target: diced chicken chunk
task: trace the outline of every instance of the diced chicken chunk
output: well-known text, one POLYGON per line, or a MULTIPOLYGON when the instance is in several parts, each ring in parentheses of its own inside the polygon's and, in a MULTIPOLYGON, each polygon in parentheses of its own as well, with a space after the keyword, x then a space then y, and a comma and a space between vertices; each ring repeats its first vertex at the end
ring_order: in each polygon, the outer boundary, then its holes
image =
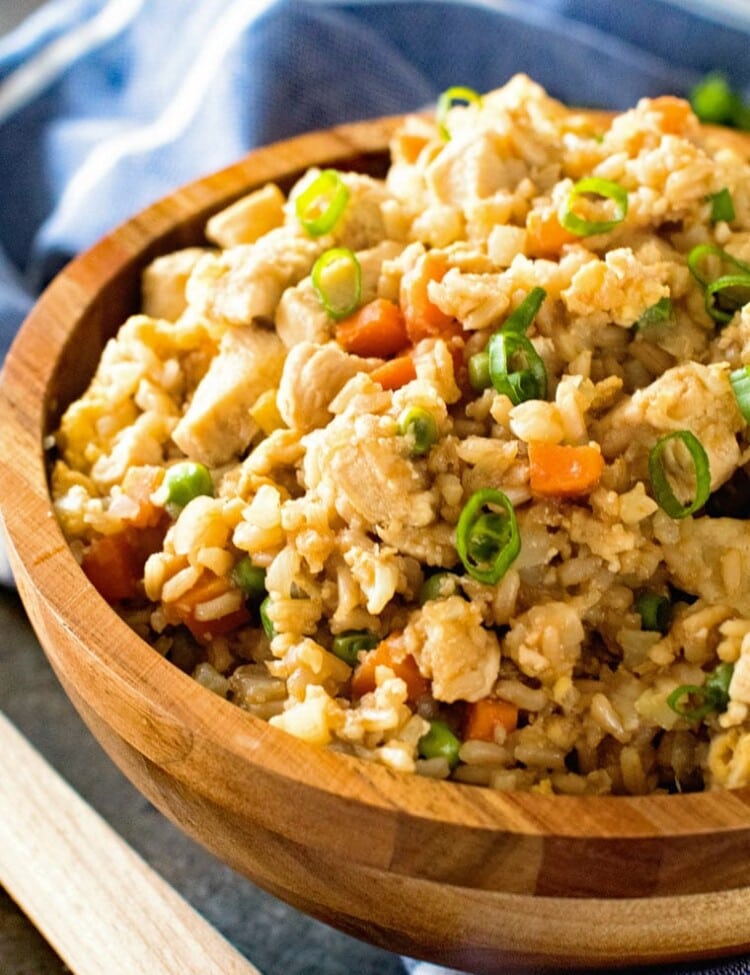
POLYGON ((206 237, 224 249, 241 244, 253 243, 265 234, 283 224, 285 197, 277 185, 270 183, 243 197, 210 218, 206 226, 206 237))
POLYGON ((268 233, 256 243, 240 245, 216 254, 208 254, 199 261, 188 281, 186 292, 189 305, 197 314, 232 325, 247 325, 256 317, 272 318, 284 290, 300 281, 310 270, 317 257, 326 247, 323 238, 313 239, 294 234, 288 227, 281 227, 268 233))
POLYGON ((623 453, 632 466, 635 479, 643 479, 646 473, 646 460, 653 445, 660 435, 679 430, 689 430, 700 440, 709 458, 712 491, 731 477, 740 461, 740 450, 736 435, 746 424, 739 411, 729 379, 727 368, 721 364, 703 365, 696 362, 689 362, 670 369, 644 389, 636 391, 631 398, 610 412, 601 423, 598 437, 605 457, 610 460, 623 453))
POLYGON ((412 619, 404 632, 404 644, 416 659, 422 674, 432 680, 432 692, 435 699, 446 702, 461 700, 475 701, 485 697, 490 693, 497 678, 500 660, 500 647, 496 635, 482 626, 481 609, 475 604, 467 601, 460 596, 452 596, 446 599, 428 601, 412 619))
POLYGON ((750 614, 750 588, 746 585, 750 574, 750 522, 729 518, 703 518, 689 518, 679 522, 679 539, 674 542, 665 542, 662 547, 664 558, 673 579, 677 586, 714 604, 729 605, 744 615, 750 614))
POLYGON ((315 428, 324 426, 333 418, 328 406, 348 380, 358 372, 369 371, 380 360, 366 360, 349 354, 333 341, 321 346, 311 342, 302 342, 291 349, 285 361, 277 397, 277 405, 284 422, 291 428, 307 432, 315 428))
POLYGON ((159 257, 146 267, 143 273, 142 284, 143 313, 150 317, 175 322, 187 308, 186 285, 191 273, 199 260, 208 253, 205 248, 190 247, 159 257))
POLYGON ((283 344, 274 331, 258 326, 248 326, 243 328, 229 328, 223 337, 218 352, 197 388, 186 412, 173 432, 173 440, 187 456, 211 467, 225 463, 242 454, 258 429, 249 412, 259 395, 278 384, 283 366, 285 351, 283 344))

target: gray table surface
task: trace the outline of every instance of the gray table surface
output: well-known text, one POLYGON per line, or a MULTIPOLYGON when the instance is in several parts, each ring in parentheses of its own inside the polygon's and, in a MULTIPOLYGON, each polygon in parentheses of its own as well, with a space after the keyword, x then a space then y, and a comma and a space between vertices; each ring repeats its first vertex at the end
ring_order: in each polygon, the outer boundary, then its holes
MULTIPOLYGON (((108 758, 73 709, 46 660, 15 592, 0 588, 0 707, 45 757, 139 854, 265 974, 275 975, 404 975, 398 956, 369 946, 297 912, 233 872, 172 825, 133 787, 108 758)), ((0 971, 5 975, 55 975, 66 970, 28 927, 0 891, 0 971)))

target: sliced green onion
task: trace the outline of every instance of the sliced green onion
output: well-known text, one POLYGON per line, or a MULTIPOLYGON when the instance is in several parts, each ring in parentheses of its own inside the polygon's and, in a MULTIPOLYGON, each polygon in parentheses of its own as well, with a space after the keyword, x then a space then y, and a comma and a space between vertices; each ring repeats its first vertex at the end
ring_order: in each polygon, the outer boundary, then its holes
POLYGON ((500 490, 485 488, 474 493, 461 512, 456 529, 456 547, 460 558, 467 572, 478 581, 493 585, 500 580, 520 552, 521 542, 515 511, 509 498, 500 490))
POLYGON ((524 334, 533 322, 547 294, 545 289, 537 286, 532 289, 518 306, 508 317, 502 325, 502 331, 506 333, 510 331, 520 334, 524 334))
POLYGON ((437 599, 444 599, 456 594, 458 590, 458 583, 457 578, 452 572, 442 571, 434 574, 425 579, 420 591, 419 598, 420 605, 424 605, 427 602, 437 599))
POLYGON ((736 311, 750 301, 750 273, 738 274, 720 276, 705 287, 705 306, 708 313, 714 320, 720 323, 726 323, 730 321, 736 311), (723 299, 723 307, 719 302, 723 299))
POLYGON ((408 407, 401 412, 397 423, 398 431, 409 442, 409 451, 412 456, 421 456, 428 453, 430 449, 438 440, 438 429, 436 420, 430 412, 420 407, 408 407))
POLYGON ((450 110, 457 104, 475 104, 480 108, 482 103, 481 95, 472 88, 464 86, 453 86, 442 92, 438 99, 436 111, 436 118, 442 138, 448 141, 451 137, 450 132, 447 126, 447 120, 450 110))
POLYGON ((439 758, 446 758, 451 768, 455 767, 459 761, 459 754, 461 742, 445 722, 438 720, 431 720, 428 732, 418 740, 418 748, 420 756, 426 759, 439 758))
POLYGON ((701 720, 711 713, 722 713, 727 709, 729 702, 729 689, 735 666, 729 662, 722 662, 707 676, 703 686, 693 685, 682 685, 671 692, 667 699, 667 705, 680 716, 692 722, 701 720))
POLYGON ((241 590, 247 599, 259 601, 266 595, 265 582, 266 570, 253 564, 249 556, 244 556, 235 566, 231 574, 232 581, 241 590))
POLYGON ((589 177, 580 180, 573 186, 569 193, 563 209, 559 215, 560 222, 564 228, 577 236, 585 237, 610 231, 625 219, 628 211, 628 195, 626 189, 616 182, 596 177, 589 177), (615 218, 603 221, 589 221, 577 215, 572 208, 578 197, 589 194, 612 200, 615 207, 615 218))
POLYGON ((653 446, 649 455, 648 466, 652 489, 655 499, 661 508, 672 518, 680 519, 692 514, 705 504, 710 494, 710 484, 711 478, 708 456, 702 444, 691 431, 682 430, 663 435, 653 446), (677 498, 670 483, 664 464, 666 448, 674 442, 681 443, 686 448, 692 461, 695 484, 695 496, 691 503, 684 504, 677 498))
POLYGON ((172 517, 176 517, 179 513, 190 501, 199 496, 214 497, 214 486, 212 477, 207 467, 201 463, 189 461, 183 461, 175 464, 168 469, 164 479, 167 495, 165 506, 168 512, 172 517))
POLYGON ((672 609, 670 601, 666 596, 654 592, 648 591, 640 594, 635 602, 635 610, 641 617, 641 624, 643 630, 665 633, 669 630, 672 609))
POLYGON ((312 268, 311 277, 312 286, 326 311, 331 318, 338 320, 347 317, 358 307, 361 296, 361 267, 355 254, 348 248, 338 247, 327 250, 319 256, 312 268))
POLYGON ((636 328, 639 330, 645 329, 658 324, 662 324, 671 320, 673 316, 673 306, 670 297, 664 297, 646 309, 636 323, 636 328))
POLYGON ((259 614, 262 626, 265 633, 269 640, 271 640, 276 636, 277 632, 273 623, 268 614, 268 609, 271 603, 271 597, 267 596, 261 603, 259 609, 259 614))
POLYGON ((489 372, 492 384, 497 391, 508 396, 514 405, 530 399, 545 399, 547 394, 547 375, 545 365, 531 342, 526 336, 513 331, 507 332, 503 329, 496 332, 490 337, 487 348, 489 359, 489 372))
POLYGON ((721 72, 712 72, 696 84, 689 94, 689 101, 697 117, 703 122, 715 124, 736 125, 742 127, 741 123, 745 114, 742 99, 731 87, 726 77, 721 72))
POLYGON ((489 353, 485 350, 472 355, 469 359, 468 364, 468 369, 469 381, 473 389, 480 392, 488 388, 492 385, 489 366, 489 353))
POLYGON ((709 196, 708 198, 711 204, 711 220, 713 224, 721 221, 730 222, 735 219, 735 210, 731 194, 727 187, 709 196))
POLYGON ((345 210, 349 197, 349 191, 340 174, 335 169, 325 169, 296 197, 295 206, 297 217, 308 234, 317 237, 332 231, 345 210))
POLYGON ((750 366, 743 366, 731 372, 729 377, 733 392, 739 409, 746 422, 750 425, 750 366))
POLYGON ((331 649, 334 655, 345 662, 351 667, 355 667, 359 663, 358 655, 360 651, 374 649, 380 641, 379 637, 370 631, 366 630, 349 630, 334 637, 331 649))

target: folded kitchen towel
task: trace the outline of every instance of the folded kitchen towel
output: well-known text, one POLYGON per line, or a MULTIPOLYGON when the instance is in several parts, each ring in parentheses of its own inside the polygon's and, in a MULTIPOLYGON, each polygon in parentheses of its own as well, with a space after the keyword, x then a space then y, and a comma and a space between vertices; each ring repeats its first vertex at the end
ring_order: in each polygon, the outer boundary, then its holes
MULTIPOLYGON (((708 71, 720 69, 746 98, 750 93, 750 4, 745 0, 627 0, 627 4, 579 0, 50 0, 0 41, 0 358, 4 355, 25 314, 49 279, 72 257, 128 216, 181 184, 228 164, 251 148, 313 128, 419 108, 432 103, 443 88, 459 84, 489 91, 521 70, 540 82, 552 95, 570 103, 624 109, 643 96, 672 92, 684 94, 708 71)), ((750 962, 732 961, 671 967, 673 973, 750 973, 750 962)), ((411 975, 438 975, 435 967, 406 960, 411 975)), ((12 582, 4 558, 0 558, 0 577, 12 582)))

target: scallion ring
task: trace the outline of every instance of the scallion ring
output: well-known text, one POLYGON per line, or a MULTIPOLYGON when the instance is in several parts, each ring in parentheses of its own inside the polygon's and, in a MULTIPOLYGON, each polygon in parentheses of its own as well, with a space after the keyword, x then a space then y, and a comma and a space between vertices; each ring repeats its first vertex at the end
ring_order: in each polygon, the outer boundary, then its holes
POLYGON ((643 630, 665 634, 669 629, 671 618, 672 608, 669 598, 661 594, 650 591, 645 591, 639 595, 635 602, 634 608, 641 618, 641 626, 643 630))
POLYGON ((498 489, 486 488, 475 492, 461 511, 456 530, 456 547, 460 558, 466 570, 474 579, 487 584, 495 584, 501 579, 520 552, 521 540, 514 508, 508 497, 498 489))
POLYGON ((628 197, 627 190, 616 182, 596 177, 587 177, 576 182, 570 191, 563 207, 558 215, 561 225, 572 234, 582 237, 609 232, 624 220, 628 211, 628 197), (589 221, 574 213, 573 206, 578 198, 588 194, 611 200, 615 208, 615 215, 611 220, 589 221))
POLYGON ((711 713, 723 713, 727 709, 729 702, 729 689, 735 667, 731 662, 723 661, 707 676, 703 686, 693 685, 682 685, 674 689, 667 698, 667 705, 681 717, 692 722, 701 720, 711 713))
POLYGON ((648 460, 648 466, 651 485, 655 500, 666 514, 675 519, 679 519, 689 516, 702 507, 709 498, 711 477, 708 455, 700 441, 693 433, 687 430, 680 430, 662 436, 651 449, 648 460), (665 469, 665 450, 674 443, 680 443, 686 448, 692 462, 695 485, 695 493, 692 501, 684 505, 677 497, 665 469))
POLYGON ((513 331, 507 332, 503 329, 494 333, 490 338, 487 348, 489 360, 489 373, 492 384, 497 391, 508 396, 514 405, 532 399, 545 399, 547 394, 547 373, 544 363, 531 342, 526 336, 513 331))
POLYGON ((518 306, 503 323, 502 330, 506 333, 510 331, 520 334, 524 334, 533 322, 547 294, 545 289, 537 286, 532 289, 518 306))
POLYGON ((708 199, 711 204, 711 222, 714 224, 721 221, 730 222, 735 219, 735 210, 732 197, 730 192, 726 187, 716 193, 709 195, 708 199))
POLYGON ((464 86, 452 86, 441 93, 438 99, 436 111, 436 119, 442 139, 449 140, 451 135, 447 125, 447 118, 454 105, 460 103, 467 104, 475 104, 480 108, 482 103, 481 95, 472 88, 464 86))
POLYGON ((332 231, 345 210, 349 197, 349 191, 338 171, 331 169, 325 169, 296 197, 295 206, 297 216, 304 229, 313 237, 321 236, 332 231))
POLYGON ((750 301, 750 273, 724 275, 707 284, 705 288, 705 306, 708 313, 717 323, 726 323, 730 321, 738 309, 742 307, 750 301), (723 307, 719 302, 723 301, 723 307))
POLYGON ((654 304, 647 307, 635 325, 638 330, 646 329, 652 326, 670 321, 673 316, 673 306, 670 297, 663 297, 654 304))
POLYGON ((732 371, 729 376, 730 381, 737 405, 745 421, 750 425, 750 366, 746 365, 732 371))
POLYGON ((312 268, 311 279, 313 288, 329 316, 336 320, 343 319, 357 309, 361 296, 361 267, 355 254, 348 248, 338 247, 327 250, 319 256, 312 268))
POLYGON ((405 408, 400 415, 397 422, 399 434, 407 439, 409 446, 409 452, 411 456, 424 456, 438 440, 438 427, 434 416, 427 410, 421 407, 414 406, 405 408))

